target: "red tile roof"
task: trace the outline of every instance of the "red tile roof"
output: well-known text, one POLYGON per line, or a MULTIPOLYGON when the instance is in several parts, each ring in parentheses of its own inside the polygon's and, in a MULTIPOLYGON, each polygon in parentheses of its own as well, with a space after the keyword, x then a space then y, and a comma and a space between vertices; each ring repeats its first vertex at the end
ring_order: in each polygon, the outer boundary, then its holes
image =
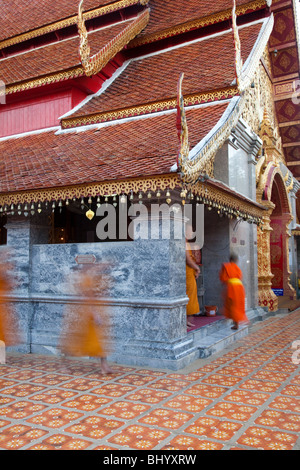
MULTIPOLYGON (((72 16, 77 15, 78 11, 79 0, 65 0, 61 1, 51 0, 24 0, 20 1, 10 0, 5 0, 1 5, 1 22, 0 41, 32 30, 72 16)), ((86 11, 112 3, 114 0, 84 0, 84 11, 86 11)))
MULTIPOLYGON (((219 36, 172 49, 140 59, 132 61, 123 72, 110 86, 104 93, 94 98, 67 118, 103 113, 124 108, 175 98, 177 93, 177 83, 180 75, 184 70, 183 94, 187 95, 206 92, 218 89, 223 89, 230 86, 235 78, 235 69, 234 64, 235 56, 232 32, 228 32, 219 36)), ((261 23, 240 29, 241 48, 244 61, 248 57, 254 45, 262 25, 261 23)))
MULTIPOLYGON (((81 67, 81 63, 79 53, 79 37, 66 40, 50 45, 35 49, 0 60, 0 78, 7 85, 24 81, 76 67, 81 67)), ((91 55, 95 54, 125 28, 130 23, 128 21, 115 24, 110 27, 104 28, 89 34, 88 38, 91 51, 91 55)), ((133 23, 134 19, 129 21, 133 23)))
MULTIPOLYGON (((222 12, 228 10, 232 11, 233 4, 233 0, 190 0, 183 3, 179 1, 167 0, 150 0, 149 5, 151 11, 150 20, 148 26, 139 34, 137 38, 150 38, 150 36, 161 31, 169 29, 175 26, 179 25, 222 12)), ((254 9, 257 8, 257 2, 255 7, 253 1, 247 0, 236 0, 237 9, 241 6, 249 4, 252 4, 254 9)), ((222 20, 223 16, 219 15, 215 20, 217 22, 222 20)), ((265 6, 265 2, 261 3, 265 6)))
MULTIPOLYGON (((170 168, 176 161, 179 144, 176 126, 176 112, 166 114, 150 116, 144 119, 138 119, 106 126, 96 130, 87 130, 78 133, 70 132, 57 135, 52 131, 0 141, 0 194, 33 189, 50 188, 72 185, 115 180, 145 176, 166 174, 170 173, 170 168)), ((186 111, 189 130, 189 138, 192 149, 204 137, 219 120, 228 106, 228 102, 186 111)))

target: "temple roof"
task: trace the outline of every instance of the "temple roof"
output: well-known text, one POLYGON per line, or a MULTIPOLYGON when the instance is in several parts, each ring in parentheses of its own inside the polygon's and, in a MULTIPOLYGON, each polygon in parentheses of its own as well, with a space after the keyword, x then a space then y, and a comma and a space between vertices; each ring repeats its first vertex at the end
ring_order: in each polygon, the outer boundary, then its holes
MULTIPOLYGON (((61 41, 57 43, 30 50, 24 53, 12 56, 0 61, 1 73, 1 79, 5 82, 7 86, 16 83, 35 79, 35 78, 61 72, 76 67, 78 69, 78 75, 84 75, 84 70, 81 64, 80 57, 78 53, 78 37, 61 41)), ((135 20, 128 20, 130 21, 120 22, 111 26, 89 33, 88 37, 91 50, 91 54, 95 54, 125 28, 129 22, 135 20)))
MULTIPOLYGON (((225 21, 231 18, 233 4, 232 0, 219 0, 215 1, 207 0, 190 0, 184 3, 184 9, 180 2, 175 2, 172 0, 149 0, 149 6, 151 10, 151 15, 149 23, 145 29, 130 43, 130 47, 151 42, 157 40, 186 32, 193 29, 220 22, 225 21)), ((250 11, 251 12, 265 7, 267 2, 263 0, 249 1, 251 0, 236 0, 237 10, 237 15, 243 14, 250 11)))
MULTIPOLYGON (((0 193, 6 193, 12 191, 20 191, 70 185, 154 175, 166 174, 171 172, 171 168, 176 162, 178 143, 176 127, 176 112, 159 113, 143 119, 124 120, 84 130, 83 132, 54 130, 22 136, 0 141, 0 154, 5 153, 6 159, 1 161, 0 170, 0 193)), ((187 111, 187 117, 189 125, 191 146, 195 146, 209 131, 212 125, 216 124, 228 106, 227 102, 204 106, 187 111)))
MULTIPOLYGON (((237 41, 233 21, 232 0, 175 2, 171 0, 133 0, 103 1, 84 0, 82 17, 77 16, 78 4, 67 0, 63 0, 59 5, 52 1, 34 1, 19 2, 14 20, 7 4, 3 15, 9 19, 0 39, 0 73, 9 93, 15 93, 15 101, 29 87, 44 87, 45 93, 53 75, 60 81, 86 75, 95 84, 105 62, 100 60, 98 67, 93 68, 104 53, 107 60, 114 59, 120 50, 122 57, 117 70, 100 84, 100 88, 62 116, 56 128, 0 139, 1 164, 0 169, 0 195, 2 201, 17 200, 19 193, 23 198, 26 192, 51 190, 69 187, 167 175, 180 177, 176 172, 179 143, 176 125, 177 87, 179 76, 184 72, 182 90, 188 125, 190 150, 208 143, 207 137, 218 133, 236 109, 242 92, 238 79, 237 41), (49 31, 58 33, 56 39, 48 38, 49 31), (69 27, 78 27, 79 35, 73 28, 69 36, 69 27), (48 6, 56 5, 48 14, 48 6), (91 71, 87 70, 86 63, 91 64, 91 71), (23 21, 15 21, 19 14, 23 21), (114 46, 119 37, 118 48, 114 46)), ((236 0, 236 11, 244 77, 249 81, 266 46, 273 23, 269 0, 236 0)), ((270 50, 283 49, 289 57, 295 57, 294 40, 286 30, 286 42, 277 43, 274 31, 270 50)), ((293 0, 283 2, 278 0, 273 8, 279 32, 282 9, 293 0)), ((273 70, 279 83, 282 77, 288 79, 271 56, 273 70)), ((288 71, 298 74, 295 60, 288 71)), ((276 107, 279 116, 281 111, 279 98, 276 107)))
MULTIPOLYGON (((107 120, 139 113, 143 114, 157 110, 176 107, 177 83, 181 72, 184 71, 184 94, 187 103, 190 96, 190 104, 195 104, 205 99, 202 95, 206 94, 207 101, 212 100, 215 92, 215 99, 226 98, 238 93, 234 87, 235 77, 235 55, 231 29, 222 33, 190 43, 185 43, 179 47, 170 48, 129 61, 124 70, 103 93, 97 94, 72 113, 68 113, 62 120, 62 127, 70 127, 107 120), (214 56, 213 62, 209 59, 214 56)), ((262 22, 245 27, 239 29, 244 61, 248 58, 262 28, 262 22)))
MULTIPOLYGON (((2 41, 6 41, 12 38, 16 38, 16 42, 20 42, 28 39, 28 36, 20 36, 30 32, 30 38, 35 37, 53 30, 57 30, 76 23, 78 10, 78 2, 73 0, 64 0, 59 2, 46 0, 24 0, 20 2, 16 2, 12 0, 6 0, 1 7, 2 25, 0 33, 0 47, 3 47, 2 41)), ((106 0, 84 0, 84 10, 89 13, 88 17, 97 16, 129 6, 141 3, 140 0, 124 0, 120 1, 106 0)))

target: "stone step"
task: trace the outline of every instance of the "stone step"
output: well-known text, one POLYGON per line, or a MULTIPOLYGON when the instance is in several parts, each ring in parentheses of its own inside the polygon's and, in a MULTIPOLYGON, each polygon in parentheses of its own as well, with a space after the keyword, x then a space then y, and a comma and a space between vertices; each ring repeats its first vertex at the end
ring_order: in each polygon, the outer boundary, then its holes
POLYGON ((211 334, 204 337, 198 342, 195 343, 195 347, 197 347, 199 354, 199 358, 206 358, 222 350, 227 346, 240 339, 248 335, 249 331, 249 326, 243 326, 236 330, 232 330, 230 325, 217 330, 211 334))
POLYGON ((231 330, 232 322, 224 317, 217 321, 192 331, 188 333, 188 337, 193 336, 193 344, 199 353, 199 358, 205 358, 220 351, 230 344, 248 335, 251 324, 266 319, 269 315, 273 315, 272 313, 268 312, 264 309, 259 307, 247 311, 247 316, 249 321, 249 325, 243 325, 237 330, 231 330))

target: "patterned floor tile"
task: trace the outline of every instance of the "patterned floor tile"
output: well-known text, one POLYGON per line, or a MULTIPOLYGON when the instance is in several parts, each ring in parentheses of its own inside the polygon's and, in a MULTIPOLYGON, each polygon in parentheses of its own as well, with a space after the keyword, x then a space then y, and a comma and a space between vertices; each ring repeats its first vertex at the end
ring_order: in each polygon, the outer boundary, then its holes
POLYGON ((287 385, 286 387, 282 389, 281 394, 291 396, 295 396, 300 397, 300 386, 296 385, 287 385))
POLYGON ((28 450, 84 450, 91 446, 92 442, 87 441, 83 439, 79 439, 62 434, 57 434, 49 437, 41 442, 34 445, 28 448, 28 450))
POLYGON ((157 408, 139 420, 139 422, 153 426, 153 425, 165 428, 172 429, 177 429, 179 428, 194 416, 190 414, 177 411, 173 411, 161 408, 157 408))
POLYGON ((290 384, 295 384, 300 385, 300 375, 295 376, 294 378, 292 378, 290 382, 292 383, 290 384))
POLYGON ((39 439, 48 433, 47 431, 39 429, 35 429, 29 426, 25 425, 14 425, 2 431, 1 436, 0 444, 0 448, 10 450, 19 449, 30 444, 33 440, 39 439))
POLYGON ((203 383, 199 384, 194 384, 191 388, 187 389, 185 393, 193 395, 205 397, 210 398, 217 398, 224 394, 227 390, 227 388, 210 385, 202 384, 203 383))
POLYGON ((208 377, 204 379, 202 379, 202 382, 210 384, 214 384, 222 386, 226 386, 230 387, 235 385, 239 383, 241 381, 240 377, 229 377, 225 375, 217 374, 213 374, 208 377))
POLYGON ((264 410, 259 417, 255 421, 256 424, 260 424, 264 426, 268 426, 289 431, 300 432, 300 415, 286 412, 282 412, 277 410, 272 410, 264 410))
POLYGON ((38 401, 49 404, 55 404, 63 401, 76 395, 76 393, 75 392, 65 391, 58 389, 53 389, 49 390, 46 390, 41 393, 31 396, 31 400, 38 401))
POLYGON ((46 411, 26 420, 26 421, 34 424, 41 425, 51 428, 59 428, 67 425, 71 422, 83 416, 83 414, 76 412, 72 411, 72 412, 59 408, 53 408, 46 411))
POLYGON ((131 391, 135 390, 136 388, 137 387, 129 386, 123 386, 116 384, 106 384, 98 388, 93 390, 93 394, 104 395, 110 397, 120 397, 131 391))
POLYGON ((6 365, 8 364, 2 365, 1 363, 0 368, 0 377, 4 377, 9 379, 10 378, 10 374, 20 371, 21 370, 17 367, 13 367, 6 365))
POLYGON ((286 410, 294 412, 300 413, 300 405, 299 400, 291 397, 285 396, 278 396, 268 405, 270 406, 268 407, 282 410, 286 410))
POLYGON ((143 404, 138 404, 122 401, 119 402, 116 402, 107 407, 104 408, 99 411, 100 414, 105 415, 113 416, 124 419, 132 419, 137 417, 148 410, 151 407, 143 404))
POLYGON ((243 425, 238 423, 206 417, 201 417, 196 420, 184 430, 186 433, 193 434, 206 438, 210 438, 223 441, 224 442, 230 440, 241 427, 243 425))
POLYGON ((126 399, 129 400, 137 401, 145 403, 154 404, 156 404, 169 397, 173 394, 168 392, 162 391, 157 391, 150 389, 139 389, 141 390, 137 390, 134 394, 127 395, 126 399))
POLYGON ((64 402, 63 406, 69 408, 75 409, 88 412, 96 410, 103 406, 111 401, 109 398, 103 397, 99 397, 92 395, 85 394, 75 398, 74 399, 70 401, 64 402))
POLYGON ((253 374, 251 378, 254 379, 263 380, 267 380, 275 382, 279 382, 281 383, 288 379, 290 375, 286 373, 277 372, 273 372, 268 370, 263 369, 253 374))
POLYGON ((0 428, 2 428, 10 424, 12 422, 10 421, 5 420, 1 418, 0 418, 0 428))
MULTIPOLYGON (((2 404, 3 405, 4 405, 12 402, 16 400, 15 399, 10 397, 1 397, 1 394, 0 397, 0 408, 2 404)), ((0 415, 1 413, 1 407, 0 409, 0 415)))
POLYGON ((109 450, 116 451, 117 449, 117 448, 109 446, 103 445, 101 445, 96 447, 92 450, 109 450))
POLYGON ((237 359, 231 363, 231 366, 236 367, 240 367, 244 368, 244 367, 249 369, 253 371, 253 369, 255 369, 261 366, 261 364, 265 361, 251 360, 251 361, 244 359, 240 358, 242 359, 237 359))
POLYGON ((77 434, 84 437, 95 439, 101 439, 105 437, 123 425, 124 425, 124 422, 119 421, 97 416, 91 416, 82 420, 75 424, 64 429, 64 431, 73 434, 77 434))
POLYGON ((150 382, 155 380, 157 378, 156 377, 151 375, 147 376, 145 376, 138 374, 129 374, 124 377, 117 380, 116 379, 116 383, 127 384, 137 386, 141 386, 146 385, 150 382))
POLYGON ((135 373, 138 374, 147 375, 151 375, 155 377, 160 377, 165 375, 165 372, 158 371, 154 371, 149 369, 139 369, 141 370, 136 370, 135 373))
POLYGON ((44 410, 47 406, 40 404, 34 404, 30 402, 24 401, 19 401, 11 404, 5 407, 1 408, 1 416, 4 417, 16 419, 20 420, 28 417, 37 412, 44 410))
POLYGON ((87 374, 86 377, 87 379, 92 380, 97 380, 107 382, 112 381, 124 375, 124 373, 120 371, 115 370, 115 366, 113 369, 113 373, 105 374, 104 374, 100 371, 87 374))
POLYGON ((224 446, 222 443, 218 443, 211 441, 183 435, 178 435, 162 448, 161 450, 165 450, 169 451, 176 450, 221 450, 224 446))
POLYGON ((297 368, 297 366, 292 364, 284 363, 280 363, 276 361, 273 361, 265 365, 265 369, 268 370, 273 371, 286 373, 290 374, 294 372, 297 368))
POLYGON ((87 391, 95 387, 100 387, 104 382, 97 380, 90 380, 83 378, 76 378, 78 379, 71 380, 71 381, 61 385, 62 388, 80 391, 87 391))
POLYGON ((238 403, 245 404, 254 405, 258 406, 264 404, 266 400, 270 399, 270 395, 265 393, 254 392, 237 389, 233 391, 224 397, 224 400, 232 401, 238 403))
POLYGON ((212 400, 209 400, 205 398, 197 398, 182 394, 177 396, 172 400, 169 401, 165 403, 165 406, 179 410, 192 412, 195 413, 202 411, 205 407, 212 403, 212 400))
POLYGON ((230 366, 226 366, 220 369, 218 372, 221 374, 232 376, 241 377, 245 377, 252 373, 252 370, 249 368, 235 367, 231 365, 230 366))
POLYGON ((33 383, 46 385, 49 386, 58 385, 66 381, 72 380, 70 379, 73 378, 69 375, 49 374, 48 374, 31 381, 33 382, 33 383))
POLYGON ((20 381, 28 381, 34 378, 44 375, 44 372, 40 371, 34 371, 26 369, 27 370, 20 370, 10 374, 8 379, 12 379, 20 381))
POLYGON ((257 408, 255 407, 244 405, 238 405, 234 403, 223 402, 219 402, 214 406, 205 412, 208 415, 219 417, 226 417, 226 418, 240 421, 244 422, 250 419, 253 414, 257 411, 257 408))
POLYGON ((204 373, 206 373, 204 374, 211 372, 219 367, 219 365, 214 362, 213 363, 205 365, 206 366, 200 367, 202 368, 197 370, 204 373))
POLYGON ((9 388, 7 388, 1 391, 1 394, 6 395, 10 395, 16 397, 25 397, 34 393, 41 391, 45 389, 45 387, 40 386, 36 386, 29 384, 19 384, 9 388))
POLYGON ((160 379, 153 383, 149 384, 149 387, 160 390, 175 391, 179 391, 184 387, 188 385, 189 383, 188 381, 184 381, 168 379, 160 379))
POLYGON ((247 380, 244 382, 239 387, 242 389, 255 390, 265 392, 274 392, 279 388, 281 384, 275 382, 265 381, 250 379, 251 380, 247 380))
POLYGON ((122 433, 117 434, 108 439, 108 443, 109 442, 128 448, 140 450, 148 450, 152 449, 169 436, 170 432, 162 430, 153 429, 139 425, 131 425, 121 431, 122 433))
POLYGON ((295 434, 288 433, 280 431, 274 431, 260 427, 256 426, 250 426, 246 431, 238 440, 237 443, 256 448, 256 449, 273 450, 291 450, 297 440, 298 436, 295 434))
POLYGON ((167 375, 167 378, 183 380, 186 380, 191 382, 196 381, 205 376, 206 374, 206 372, 202 372, 196 371, 186 374, 175 374, 175 373, 167 375))

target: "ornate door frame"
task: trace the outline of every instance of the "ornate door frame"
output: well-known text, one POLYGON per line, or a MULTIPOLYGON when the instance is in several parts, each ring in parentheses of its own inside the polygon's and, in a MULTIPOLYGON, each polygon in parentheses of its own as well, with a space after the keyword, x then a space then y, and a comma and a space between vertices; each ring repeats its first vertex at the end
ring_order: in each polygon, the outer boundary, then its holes
POLYGON ((274 293, 272 289, 272 280, 274 276, 272 272, 271 251, 271 234, 273 230, 271 226, 272 217, 278 212, 282 230, 281 234, 282 238, 282 255, 283 265, 282 282, 284 297, 291 299, 296 298, 296 292, 290 283, 289 256, 289 239, 291 235, 289 229, 289 224, 293 220, 292 211, 288 195, 293 186, 293 179, 289 185, 290 176, 288 169, 285 176, 283 176, 280 164, 282 160, 280 149, 276 137, 268 119, 264 119, 261 131, 261 138, 263 142, 264 155, 259 158, 256 170, 257 201, 266 208, 263 225, 258 228, 257 235, 258 271, 258 294, 259 306, 266 307, 271 311, 276 311, 278 308, 278 298, 274 293), (273 186, 277 184, 279 199, 276 206, 272 199, 273 186))

